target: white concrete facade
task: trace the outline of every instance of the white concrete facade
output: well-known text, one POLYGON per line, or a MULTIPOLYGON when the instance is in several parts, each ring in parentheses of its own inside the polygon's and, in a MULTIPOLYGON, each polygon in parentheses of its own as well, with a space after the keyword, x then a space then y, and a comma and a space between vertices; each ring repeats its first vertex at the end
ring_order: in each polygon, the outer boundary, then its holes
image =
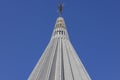
POLYGON ((58 17, 53 32, 51 39, 48 45, 40 59, 30 75, 28 79, 29 80, 91 80, 91 79, 88 74, 83 65, 77 54, 72 45, 69 39, 67 29, 66 31, 66 26, 63 18, 62 17, 58 17))

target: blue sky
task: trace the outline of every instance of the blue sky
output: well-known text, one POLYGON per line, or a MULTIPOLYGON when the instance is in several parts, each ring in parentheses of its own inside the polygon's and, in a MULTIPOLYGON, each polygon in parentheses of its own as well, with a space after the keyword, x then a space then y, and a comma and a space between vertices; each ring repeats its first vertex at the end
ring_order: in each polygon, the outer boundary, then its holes
MULTIPOLYGON (((48 43, 50 39, 54 26, 56 19, 58 16, 57 10, 58 0, 0 0, 0 80, 27 80, 27 79, 33 68, 42 54, 48 43)), ((73 45, 81 59, 87 70, 92 79, 93 80, 120 80, 120 0, 64 0, 64 11, 63 16, 66 22, 67 28, 69 33, 70 39, 73 45)))

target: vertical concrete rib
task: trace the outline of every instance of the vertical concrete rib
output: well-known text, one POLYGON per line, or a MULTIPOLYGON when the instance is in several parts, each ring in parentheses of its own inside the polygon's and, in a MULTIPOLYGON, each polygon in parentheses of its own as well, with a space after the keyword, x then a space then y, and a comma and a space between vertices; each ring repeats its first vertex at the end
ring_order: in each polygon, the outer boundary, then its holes
POLYGON ((61 80, 65 80, 64 71, 64 65, 63 52, 63 40, 61 38, 61 80))
POLYGON ((60 39, 58 39, 58 45, 57 49, 58 47, 57 51, 58 49, 57 54, 56 64, 55 73, 55 80, 60 80, 60 52, 59 54, 60 50, 60 39))
POLYGON ((62 39, 63 50, 63 54, 64 68, 64 76, 65 80, 74 80, 74 78, 72 70, 70 61, 68 55, 68 53, 65 42, 66 39, 64 39, 63 41, 62 39))
POLYGON ((29 77, 28 80, 36 80, 37 77, 39 72, 40 72, 41 68, 41 65, 42 67, 45 59, 46 59, 47 55, 48 54, 50 49, 52 46, 54 42, 54 40, 50 41, 47 47, 43 53, 41 57, 38 61, 35 67, 29 77))
POLYGON ((55 73, 56 63, 57 55, 58 45, 58 41, 57 39, 57 44, 55 50, 54 58, 53 59, 52 66, 50 72, 49 79, 47 80, 55 80, 55 73))
POLYGON ((83 79, 84 80, 91 80, 91 79, 88 74, 85 68, 80 59, 72 45, 70 41, 69 40, 67 44, 69 45, 71 53, 71 54, 73 57, 77 65, 78 69, 79 70, 81 71, 79 71, 83 79), (71 46, 72 47, 70 47, 70 46, 71 46))
POLYGON ((79 80, 83 80, 80 74, 79 73, 76 63, 75 61, 74 63, 74 59, 72 55, 70 54, 73 52, 71 52, 69 47, 72 47, 67 44, 67 42, 70 40, 66 40, 66 46, 68 51, 68 56, 70 60, 71 66, 73 72, 74 78, 74 80, 81 79, 79 80))
POLYGON ((45 59, 43 64, 42 65, 44 66, 42 66, 40 71, 39 72, 36 80, 45 80, 47 73, 50 62, 51 58, 53 53, 52 52, 56 44, 55 45, 56 41, 57 40, 55 40, 52 46, 51 46, 49 51, 48 52, 46 59, 45 59))
POLYGON ((55 54, 58 42, 58 39, 56 39, 55 44, 51 53, 49 54, 51 54, 50 61, 48 64, 49 64, 47 70, 45 80, 49 80, 49 78, 51 71, 54 58, 56 53, 55 54))

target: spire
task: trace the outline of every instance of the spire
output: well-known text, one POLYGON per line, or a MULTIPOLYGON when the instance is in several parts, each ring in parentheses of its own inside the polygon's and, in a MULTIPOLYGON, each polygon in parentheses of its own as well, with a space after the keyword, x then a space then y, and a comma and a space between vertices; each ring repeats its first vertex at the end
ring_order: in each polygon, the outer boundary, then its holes
POLYGON ((63 17, 60 16, 62 16, 63 6, 60 2, 58 7, 59 11, 59 15, 61 15, 57 18, 54 30, 53 29, 53 33, 51 39, 41 57, 37 63, 35 67, 31 73, 28 79, 29 80, 91 80, 91 77, 90 79, 89 75, 84 67, 84 66, 81 61, 70 41, 66 27, 65 22, 63 17))
POLYGON ((59 1, 58 8, 59 12, 59 16, 62 16, 63 10, 63 5, 61 1, 59 1))

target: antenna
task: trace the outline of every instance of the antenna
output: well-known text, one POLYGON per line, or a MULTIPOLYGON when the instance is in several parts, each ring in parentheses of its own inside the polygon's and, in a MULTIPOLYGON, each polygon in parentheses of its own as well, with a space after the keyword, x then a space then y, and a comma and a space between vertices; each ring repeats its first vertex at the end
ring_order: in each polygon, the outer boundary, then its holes
POLYGON ((63 5, 61 1, 62 0, 59 0, 58 8, 59 12, 59 16, 62 16, 63 10, 63 5))

